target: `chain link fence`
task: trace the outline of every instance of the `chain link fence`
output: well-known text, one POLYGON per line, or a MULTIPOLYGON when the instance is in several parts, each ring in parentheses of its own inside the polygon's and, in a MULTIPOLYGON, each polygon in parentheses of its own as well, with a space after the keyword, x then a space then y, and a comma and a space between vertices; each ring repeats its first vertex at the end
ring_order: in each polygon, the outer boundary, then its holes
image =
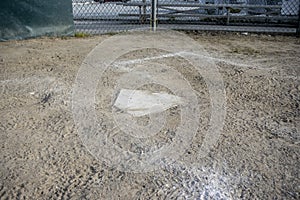
POLYGON ((76 31, 85 33, 94 34, 124 31, 137 28, 145 28, 155 24, 159 27, 181 30, 209 30, 232 31, 262 32, 283 33, 295 33, 299 34, 300 17, 299 16, 299 0, 98 0, 94 1, 90 0, 73 0, 73 12, 76 31))
POLYGON ((150 11, 150 6, 139 6, 141 7, 133 6, 127 6, 126 4, 134 1, 124 1, 102 0, 98 1, 86 0, 73 0, 73 10, 74 20, 76 32, 82 32, 91 34, 108 33, 113 32, 124 31, 137 28, 145 27, 149 27, 149 18, 143 18, 147 15, 145 14, 149 15, 150 11))

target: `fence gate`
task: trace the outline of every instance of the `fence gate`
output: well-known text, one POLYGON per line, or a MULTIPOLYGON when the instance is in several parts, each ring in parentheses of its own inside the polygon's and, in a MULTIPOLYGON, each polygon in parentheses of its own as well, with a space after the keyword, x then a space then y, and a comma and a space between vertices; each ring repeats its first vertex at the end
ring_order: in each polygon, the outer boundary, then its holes
POLYGON ((260 32, 287 33, 297 33, 299 36, 300 16, 300 0, 93 0, 73 0, 73 11, 75 27, 77 32, 83 32, 91 34, 108 33, 113 32, 124 31, 137 28, 158 27, 182 30, 212 30, 235 31, 260 32))

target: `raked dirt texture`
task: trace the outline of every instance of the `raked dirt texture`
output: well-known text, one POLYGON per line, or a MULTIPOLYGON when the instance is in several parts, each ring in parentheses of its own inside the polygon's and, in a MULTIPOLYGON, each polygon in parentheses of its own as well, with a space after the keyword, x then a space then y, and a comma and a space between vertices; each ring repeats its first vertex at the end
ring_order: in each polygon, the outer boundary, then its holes
MULTIPOLYGON (((77 74, 85 58, 97 45, 111 36, 107 35, 81 38, 42 38, 0 43, 0 199, 7 199, 300 199, 300 181, 299 177, 300 151, 300 39, 295 37, 229 33, 186 33, 208 52, 207 59, 213 60, 223 78, 226 95, 226 115, 222 132, 208 155, 201 159, 196 155, 203 139, 201 132, 206 130, 209 125, 210 106, 209 95, 202 76, 196 73, 185 60, 178 56, 168 57, 154 60, 153 66, 158 66, 163 63, 173 67, 182 74, 194 89, 202 103, 199 130, 192 143, 182 154, 180 161, 149 172, 137 173, 119 170, 96 158, 85 146, 79 136, 72 112, 72 93, 77 74)), ((171 130, 180 122, 179 107, 173 107, 166 111, 168 128, 146 144, 157 149, 172 142, 175 132, 171 130)), ((109 110, 110 99, 104 98, 101 88, 112 86, 120 74, 110 68, 101 78, 96 95, 95 108, 100 119, 105 118, 105 109, 109 110)), ((157 56, 162 53, 151 48, 125 54, 117 60, 115 65, 123 67, 119 64, 125 61, 157 56)), ((139 152, 138 144, 128 144, 122 135, 116 135, 110 139, 132 152, 139 152)), ((170 93, 169 89, 158 85, 147 84, 138 89, 170 93)), ((101 120, 100 126, 104 130, 109 127, 109 121, 101 120)), ((138 119, 138 124, 145 125, 149 119, 143 116, 138 119)))

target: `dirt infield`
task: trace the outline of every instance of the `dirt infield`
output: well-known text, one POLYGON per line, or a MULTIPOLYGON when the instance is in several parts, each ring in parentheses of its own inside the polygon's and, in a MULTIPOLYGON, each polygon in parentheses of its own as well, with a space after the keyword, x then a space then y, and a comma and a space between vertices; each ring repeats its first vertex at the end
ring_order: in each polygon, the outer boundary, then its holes
MULTIPOLYGON (((198 135, 180 160, 192 167, 177 164, 165 166, 160 170, 144 173, 133 173, 119 171, 96 159, 86 148, 78 136, 72 113, 72 91, 76 76, 83 61, 91 50, 110 36, 106 35, 83 38, 45 38, 5 42, 0 43, 0 128, 1 146, 0 159, 1 166, 0 195, 2 199, 176 199, 299 199, 300 133, 300 40, 294 37, 227 33, 187 33, 208 52, 207 59, 214 61, 223 78, 226 92, 226 115, 224 127, 217 143, 209 154, 200 161, 196 154, 203 137, 198 135)), ((191 70, 185 60, 175 57, 173 58, 164 58, 166 63, 180 71, 191 84, 197 93, 202 95, 203 102, 207 102, 208 96, 203 79, 191 70)), ((139 52, 133 52, 120 58, 120 62, 129 58, 136 59, 145 56, 157 56, 157 52, 150 50, 139 52)), ((116 72, 107 71, 101 82, 105 87, 115 80, 116 72)), ((207 129, 209 112, 203 108, 200 131, 207 129)), ((169 126, 178 123, 177 108, 170 108, 169 126)), ((172 132, 167 132, 156 140, 164 144, 172 141, 172 132)), ((95 107, 100 111, 106 108, 107 103, 100 100, 95 107)), ((168 89, 152 87, 153 91, 160 90, 168 91, 168 89)), ((139 123, 143 124, 148 119, 142 118, 139 123)), ((97 90, 98 100, 102 93, 97 90)), ((102 128, 107 128, 108 124, 103 124, 102 128)), ((143 88, 149 89, 150 85, 143 88)))

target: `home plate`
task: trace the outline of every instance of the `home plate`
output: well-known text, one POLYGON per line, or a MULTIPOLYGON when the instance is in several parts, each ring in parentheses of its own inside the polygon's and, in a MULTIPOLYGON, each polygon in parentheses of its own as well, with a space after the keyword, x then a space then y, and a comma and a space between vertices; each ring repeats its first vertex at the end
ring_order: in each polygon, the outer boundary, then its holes
POLYGON ((184 101, 181 97, 170 94, 163 92, 158 92, 160 93, 143 90, 137 90, 121 89, 119 94, 114 104, 114 106, 134 116, 135 117, 139 117, 150 114, 154 113, 158 113, 179 105, 182 105, 184 101))

